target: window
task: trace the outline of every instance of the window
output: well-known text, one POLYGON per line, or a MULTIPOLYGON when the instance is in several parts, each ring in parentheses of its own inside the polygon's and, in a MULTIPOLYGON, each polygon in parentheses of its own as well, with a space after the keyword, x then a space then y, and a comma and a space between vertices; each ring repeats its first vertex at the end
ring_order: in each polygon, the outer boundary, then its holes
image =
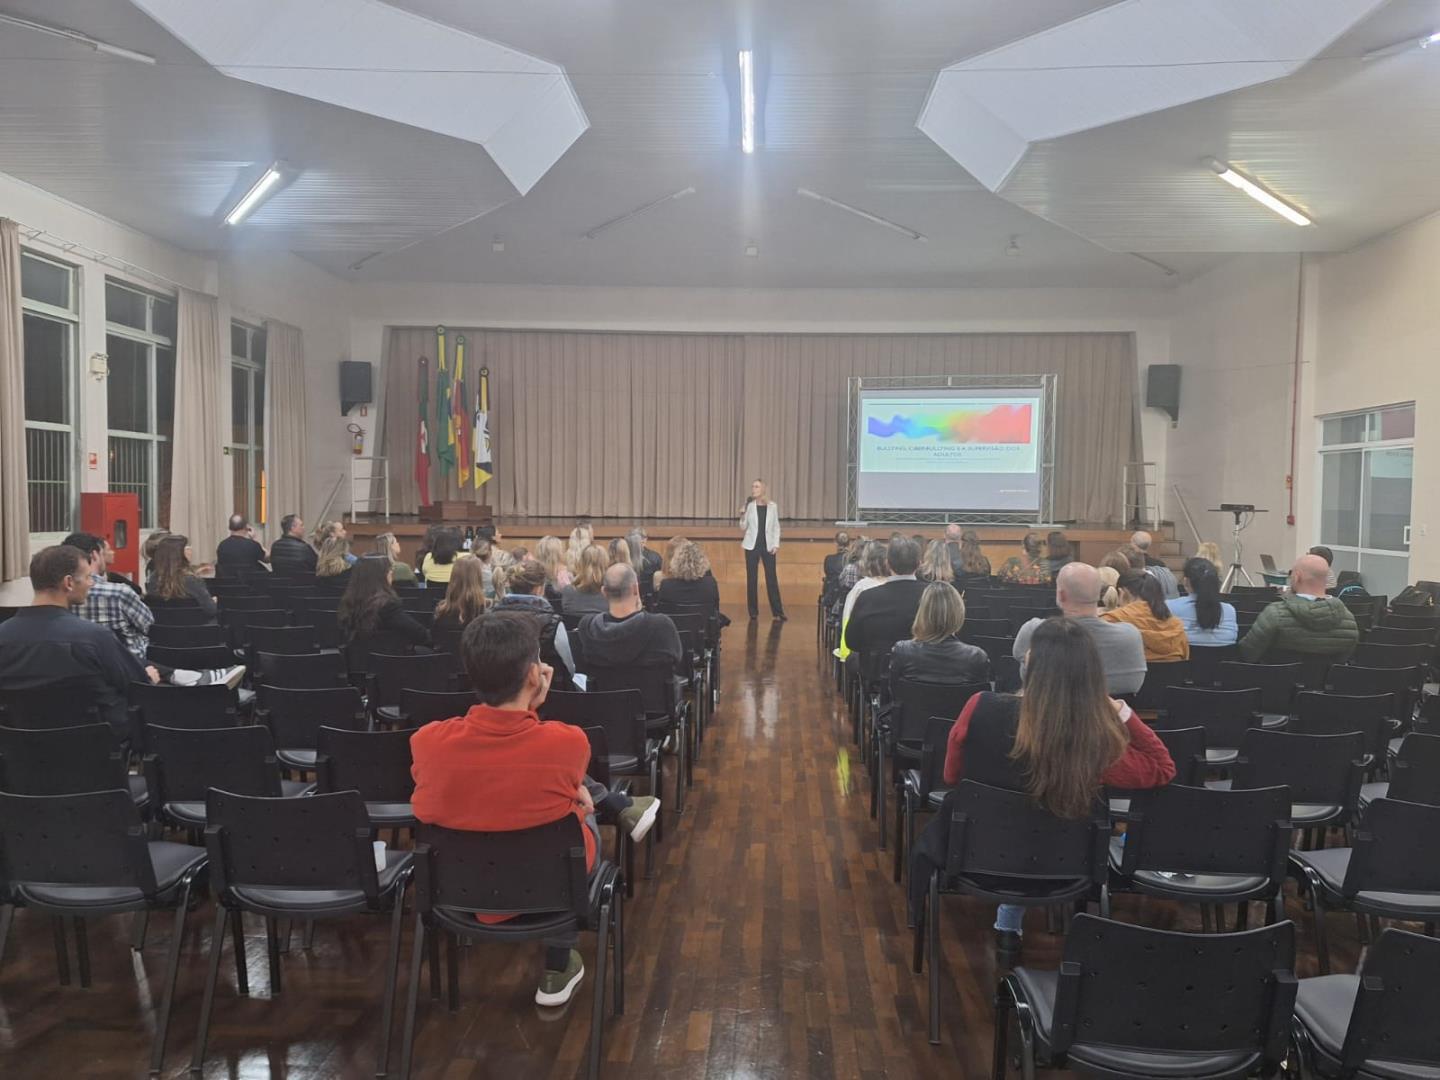
POLYGON ((75 520, 78 461, 75 439, 78 306, 76 269, 27 252, 21 254, 22 319, 26 461, 30 531, 37 533, 69 533, 75 520))
POLYGON ((135 493, 139 496, 141 528, 169 527, 174 406, 176 301, 172 298, 154 295, 107 278, 106 287, 107 350, 110 373, 107 381, 109 484, 110 491, 135 493))
POLYGON ((264 524, 267 516, 264 461, 264 424, 266 331, 235 321, 231 329, 232 346, 231 387, 232 429, 229 451, 232 458, 233 495, 233 511, 246 516, 253 525, 264 524))
POLYGON ((1409 537, 1413 471, 1414 403, 1321 418, 1320 481, 1320 542, 1332 548, 1335 555, 1334 572, 1357 571, 1368 592, 1392 596, 1409 583, 1409 537))

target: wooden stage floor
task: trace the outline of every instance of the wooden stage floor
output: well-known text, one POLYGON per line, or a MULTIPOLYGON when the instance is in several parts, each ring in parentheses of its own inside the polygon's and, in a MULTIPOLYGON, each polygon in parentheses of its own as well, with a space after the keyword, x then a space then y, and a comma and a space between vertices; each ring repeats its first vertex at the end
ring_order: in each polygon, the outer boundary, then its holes
MULTIPOLYGON (((989 1075, 993 981, 990 907, 951 896, 943 900, 943 1046, 926 1043, 924 977, 912 974, 902 895, 891 879, 889 852, 879 852, 864 792, 838 790, 836 752, 849 744, 846 717, 818 655, 808 611, 786 623, 750 622, 734 607, 724 646, 723 694, 682 822, 657 849, 657 877, 640 881, 626 911, 627 1011, 606 1029, 604 1076, 629 1080, 803 1078, 979 1078, 989 1075)), ((260 920, 247 922, 250 999, 236 998, 230 954, 224 956, 205 1076, 217 1080, 358 1080, 372 1075, 387 927, 376 917, 318 925, 313 952, 293 951, 284 960, 284 992, 271 999, 260 920)), ((93 989, 57 986, 49 920, 21 910, 0 973, 0 1075, 7 1080, 142 1080, 147 1064, 169 918, 154 918, 143 959, 131 960, 125 918, 94 919, 90 931, 93 989)), ((460 1011, 452 1014, 422 991, 415 1075, 430 1080, 565 1080, 582 1075, 593 985, 590 978, 565 1010, 540 1010, 531 999, 539 966, 538 946, 464 949, 460 1011)), ((185 1077, 195 1031, 212 908, 207 900, 193 918, 184 951, 164 1077, 185 1077)), ((1198 929, 1198 917, 1165 904, 1118 898, 1115 915, 1128 921, 1198 929)), ((1332 915, 1330 930, 1337 971, 1355 969, 1355 920, 1332 915)), ((1055 965, 1060 945, 1034 913, 1027 923, 1027 961, 1055 965)), ((1291 897, 1303 975, 1315 974, 1309 922, 1291 897)), ((594 938, 583 934, 580 947, 589 964, 594 938)), ((402 968, 409 966, 408 922, 402 968)))

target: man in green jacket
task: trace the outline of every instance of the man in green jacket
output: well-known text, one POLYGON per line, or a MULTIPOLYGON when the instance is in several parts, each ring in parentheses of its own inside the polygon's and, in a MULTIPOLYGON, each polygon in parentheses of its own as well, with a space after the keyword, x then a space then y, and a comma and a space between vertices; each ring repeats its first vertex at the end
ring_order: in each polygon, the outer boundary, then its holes
POLYGON ((1317 655, 1343 657, 1352 652, 1358 640, 1358 629, 1352 613, 1339 598, 1326 595, 1328 564, 1319 556, 1307 553, 1296 561, 1290 575, 1290 592, 1280 600, 1264 608, 1251 629, 1239 643, 1239 653, 1246 662, 1263 662, 1274 653, 1317 655))

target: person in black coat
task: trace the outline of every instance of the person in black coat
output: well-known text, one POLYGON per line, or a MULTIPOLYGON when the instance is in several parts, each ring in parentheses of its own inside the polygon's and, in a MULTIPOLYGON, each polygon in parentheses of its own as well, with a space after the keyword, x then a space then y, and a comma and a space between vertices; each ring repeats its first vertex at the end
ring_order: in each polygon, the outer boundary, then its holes
POLYGON ((340 600, 336 618, 342 636, 347 647, 360 646, 371 652, 402 654, 413 652, 416 646, 429 646, 430 631, 407 613, 393 589, 393 571, 389 558, 382 556, 367 556, 358 560, 348 574, 349 582, 340 600))
POLYGON ((823 572, 826 579, 832 580, 837 579, 846 560, 846 554, 850 541, 849 532, 842 530, 835 535, 836 551, 823 559, 823 572))
POLYGON ((304 522, 297 514, 287 514, 281 520, 282 536, 275 541, 270 552, 271 566, 274 572, 293 576, 314 575, 318 559, 316 551, 304 538, 304 522))
MULTIPOLYGON (((686 606, 702 607, 709 611, 719 612, 720 600, 717 583, 712 573, 710 563, 702 548, 695 542, 687 540, 678 545, 672 557, 670 569, 663 577, 656 595, 658 603, 663 607, 686 606)), ((722 626, 729 624, 730 620, 722 614, 720 618, 722 626)))
POLYGON ((912 638, 896 642, 891 656, 889 675, 892 696, 897 682, 904 681, 944 685, 962 685, 990 682, 991 666, 988 655, 977 646, 960 641, 957 636, 964 622, 965 609, 962 597, 948 582, 935 582, 925 588, 912 628, 912 638))
POLYGON ((860 594, 856 599, 845 628, 845 645, 853 653, 883 652, 892 648, 896 642, 909 638, 926 584, 914 577, 920 561, 920 547, 910 537, 896 536, 888 545, 888 561, 893 574, 883 583, 860 594))

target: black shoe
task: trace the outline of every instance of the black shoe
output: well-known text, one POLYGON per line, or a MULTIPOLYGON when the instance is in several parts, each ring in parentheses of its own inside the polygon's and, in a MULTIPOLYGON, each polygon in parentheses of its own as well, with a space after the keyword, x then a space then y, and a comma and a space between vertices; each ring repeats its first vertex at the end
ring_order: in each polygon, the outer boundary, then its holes
POLYGON ((1020 964, 1021 960, 1022 939, 1020 934, 1013 931, 996 930, 995 935, 996 965, 999 970, 1009 970, 1020 964))
POLYGON ((788 620, 787 615, 782 611, 773 613, 772 618, 776 621, 783 622, 788 620))

